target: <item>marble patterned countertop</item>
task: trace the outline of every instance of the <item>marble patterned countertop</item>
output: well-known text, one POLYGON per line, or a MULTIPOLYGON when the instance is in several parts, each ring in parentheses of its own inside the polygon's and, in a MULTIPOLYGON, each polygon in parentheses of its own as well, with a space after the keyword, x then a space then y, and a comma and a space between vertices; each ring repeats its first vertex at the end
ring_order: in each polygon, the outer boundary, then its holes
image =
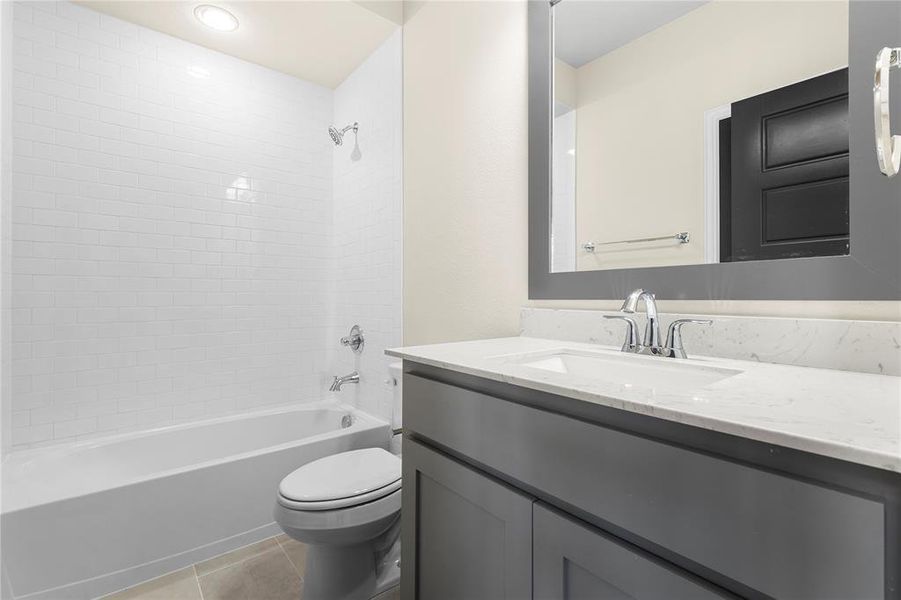
MULTIPOLYGON (((901 377, 859 373, 707 357, 692 357, 686 360, 700 366, 741 371, 717 382, 689 390, 664 391, 640 385, 629 386, 571 374, 554 372, 523 365, 520 354, 569 350, 579 352, 619 352, 617 347, 526 337, 512 337, 389 349, 385 353, 402 359, 619 409, 891 471, 901 472, 901 377)), ((676 359, 634 356, 636 360, 671 361, 676 359)))

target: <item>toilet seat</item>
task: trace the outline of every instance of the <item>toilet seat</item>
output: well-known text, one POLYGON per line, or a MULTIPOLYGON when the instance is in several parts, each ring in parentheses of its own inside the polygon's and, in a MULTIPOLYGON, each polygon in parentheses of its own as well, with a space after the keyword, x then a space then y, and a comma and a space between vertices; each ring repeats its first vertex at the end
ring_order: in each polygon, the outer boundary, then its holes
POLYGON ((302 466, 284 478, 279 486, 278 503, 286 508, 304 511, 322 511, 353 507, 380 499, 390 495, 401 487, 401 462, 399 458, 380 448, 369 448, 340 453, 319 459, 302 466))
POLYGON ((382 488, 360 495, 337 499, 320 501, 301 501, 293 500, 284 496, 280 493, 277 500, 280 505, 293 510, 308 511, 324 511, 337 509, 354 507, 386 497, 401 488, 401 481, 399 480, 382 488))

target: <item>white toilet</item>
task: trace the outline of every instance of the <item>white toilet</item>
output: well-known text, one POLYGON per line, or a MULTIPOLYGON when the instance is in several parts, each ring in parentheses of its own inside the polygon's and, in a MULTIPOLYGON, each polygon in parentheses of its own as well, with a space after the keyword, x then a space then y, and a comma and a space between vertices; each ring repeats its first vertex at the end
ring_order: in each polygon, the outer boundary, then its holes
MULTIPOLYGON (((401 458, 381 448, 368 448, 340 453, 319 459, 302 466, 284 478, 279 486, 274 518, 287 535, 308 545, 304 583, 304 600, 366 600, 399 583, 401 486, 401 458)), ((400 378, 392 368, 392 379, 396 379, 395 394, 395 426, 399 425, 400 405, 400 378)))

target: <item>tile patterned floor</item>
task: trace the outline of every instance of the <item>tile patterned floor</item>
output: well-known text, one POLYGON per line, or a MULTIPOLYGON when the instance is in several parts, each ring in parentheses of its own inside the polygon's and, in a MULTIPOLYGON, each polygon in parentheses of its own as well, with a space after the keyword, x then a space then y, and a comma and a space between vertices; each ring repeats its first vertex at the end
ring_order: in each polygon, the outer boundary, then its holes
MULTIPOLYGON (((284 535, 280 535, 205 561, 105 597, 103 600, 302 600, 306 546, 284 535)), ((399 600, 398 587, 378 595, 374 600, 399 600)))

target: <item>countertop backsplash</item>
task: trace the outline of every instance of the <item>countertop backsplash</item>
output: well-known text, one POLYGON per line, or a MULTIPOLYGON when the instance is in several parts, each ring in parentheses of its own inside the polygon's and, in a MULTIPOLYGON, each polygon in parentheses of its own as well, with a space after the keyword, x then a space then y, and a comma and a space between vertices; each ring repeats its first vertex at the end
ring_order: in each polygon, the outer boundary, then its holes
MULTIPOLYGON (((712 325, 685 325, 682 332, 687 355, 708 356, 897 376, 901 375, 901 322, 865 321, 734 316, 674 314, 662 313, 661 318, 661 336, 665 335, 666 328, 671 321, 678 318, 711 318, 712 325)), ((624 323, 602 319, 602 314, 617 314, 612 311, 534 308, 523 308, 521 312, 521 336, 613 345, 621 344, 625 335, 624 323)), ((645 317, 642 313, 635 315, 640 324, 639 334, 643 334, 645 317)))

